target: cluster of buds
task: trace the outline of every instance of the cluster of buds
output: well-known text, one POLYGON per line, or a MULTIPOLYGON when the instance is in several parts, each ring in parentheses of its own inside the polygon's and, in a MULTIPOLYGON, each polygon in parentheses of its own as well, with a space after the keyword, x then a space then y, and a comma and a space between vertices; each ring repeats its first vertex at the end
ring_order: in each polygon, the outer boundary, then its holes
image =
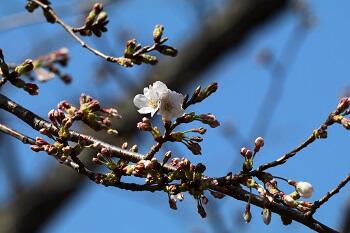
POLYGON ((175 57, 177 54, 177 50, 169 45, 163 44, 169 39, 165 37, 163 38, 164 27, 161 25, 156 25, 153 32, 153 38, 154 44, 151 46, 147 45, 142 47, 142 44, 137 43, 136 39, 132 39, 127 41, 125 50, 124 51, 124 58, 129 60, 130 65, 135 64, 139 65, 143 63, 152 65, 157 64, 158 60, 156 56, 150 55, 148 53, 153 50, 155 50, 164 55, 169 56, 175 57))
MULTIPOLYGON (((198 136, 192 136, 190 137, 186 136, 185 132, 174 132, 169 135, 169 141, 176 142, 180 142, 184 144, 194 155, 200 155, 201 153, 201 147, 198 143, 203 141, 203 138, 198 136)), ((189 131, 193 132, 195 131, 191 130, 189 131)))
POLYGON ((146 177, 145 181, 147 184, 151 184, 160 183, 162 180, 163 175, 160 171, 162 165, 158 162, 156 158, 152 158, 151 160, 141 160, 136 163, 137 164, 129 165, 124 165, 122 168, 123 174, 128 175, 132 175, 138 177, 146 177))
POLYGON ((4 56, 1 49, 0 50, 0 75, 4 77, 7 80, 13 85, 17 87, 22 89, 31 95, 37 95, 38 93, 38 86, 35 84, 31 83, 27 83, 23 80, 20 77, 30 72, 34 69, 33 61, 29 59, 25 60, 22 64, 15 66, 12 70, 9 66, 5 61, 4 56))
POLYGON ((157 127, 153 127, 151 122, 149 118, 143 116, 142 121, 141 121, 137 123, 137 127, 139 130, 146 131, 150 132, 155 140, 158 141, 161 137, 162 136, 160 131, 157 127))
MULTIPOLYGON (((202 163, 198 163, 197 165, 192 164, 188 159, 183 157, 184 158, 173 158, 171 161, 171 165, 175 167, 177 171, 171 172, 169 173, 167 178, 169 183, 170 182, 174 180, 181 178, 181 179, 185 179, 189 181, 200 181, 204 172, 206 168, 202 163)), ((194 195, 196 195, 195 194, 197 190, 193 190, 193 193, 189 192, 194 195)))
POLYGON ((254 149, 253 151, 244 147, 241 148, 240 153, 244 158, 245 159, 243 165, 243 171, 247 172, 252 170, 253 164, 253 160, 257 152, 261 151, 260 150, 264 145, 264 139, 261 137, 257 137, 254 144, 254 149))
POLYGON ((202 101, 208 97, 212 94, 217 91, 218 85, 217 83, 212 83, 202 90, 201 86, 198 86, 195 90, 191 97, 192 98, 185 98, 184 105, 185 106, 187 106, 198 103, 202 101))
POLYGON ((112 171, 117 171, 118 169, 118 167, 114 160, 112 159, 110 151, 106 148, 105 149, 104 147, 100 149, 99 153, 98 153, 92 158, 92 162, 97 165, 102 165, 102 164, 106 166, 106 167, 112 171))
MULTIPOLYGON (((67 161, 67 159, 71 154, 73 149, 69 146, 64 146, 63 144, 56 141, 54 144, 51 144, 43 139, 44 138, 36 137, 35 141, 35 145, 33 145, 30 147, 33 151, 37 152, 41 151, 45 151, 46 153, 55 157, 62 163, 67 161)), ((74 168, 78 165, 75 164, 71 164, 74 168)))
POLYGON ((130 59, 133 64, 135 64, 139 65, 143 63, 148 64, 154 65, 159 62, 158 61, 157 57, 144 53, 137 52, 139 51, 142 49, 143 49, 141 44, 137 43, 136 39, 132 39, 128 41, 127 41, 125 50, 124 51, 124 57, 130 59), (137 54, 137 55, 134 54, 138 53, 137 54))
MULTIPOLYGON (((216 127, 220 126, 220 122, 216 119, 215 115, 211 114, 212 113, 196 115, 195 111, 190 113, 187 113, 182 116, 178 118, 177 117, 177 122, 180 123, 188 123, 192 122, 196 120, 208 125, 212 128, 216 128, 216 127)), ((198 128, 200 129, 197 129, 198 133, 203 134, 207 131, 206 130, 202 128, 198 128)), ((196 132, 196 130, 191 131, 194 132, 196 132)))
MULTIPOLYGON (((57 64, 63 67, 65 67, 67 64, 69 60, 69 52, 67 48, 61 48, 61 49, 54 51, 47 55, 39 57, 39 58, 33 61, 34 67, 34 72, 36 76, 36 79, 41 82, 45 82, 55 77, 56 76, 60 78, 63 82, 67 84, 71 82, 72 78, 67 74, 61 72, 61 70, 54 64, 57 64)), ((28 76, 31 78, 33 77, 28 76)))
POLYGON ((93 34, 97 36, 97 37, 101 37, 101 36, 103 32, 107 32, 107 27, 105 26, 109 23, 108 19, 107 21, 108 15, 104 10, 103 12, 103 5, 100 3, 95 3, 91 10, 85 19, 85 21, 84 26, 83 26, 79 28, 74 28, 73 30, 74 32, 78 32, 83 36, 90 36, 93 34))
POLYGON ((177 55, 178 51, 174 48, 168 45, 165 45, 164 42, 167 41, 167 37, 163 38, 164 26, 162 25, 156 25, 153 31, 153 39, 155 46, 156 44, 155 49, 162 54, 168 56, 174 57, 177 55))
POLYGON ((70 122, 68 129, 73 121, 80 120, 96 131, 102 130, 107 130, 107 133, 115 135, 117 132, 116 130, 111 128, 112 124, 111 122, 111 118, 121 118, 116 109, 112 108, 101 108, 100 103, 95 99, 87 95, 82 94, 80 98, 80 105, 79 109, 73 106, 66 101, 61 101, 57 106, 61 113, 62 111, 65 118, 66 118, 65 123, 70 122))
POLYGON ((313 204, 314 203, 302 201, 297 200, 300 198, 300 197, 299 193, 295 192, 292 193, 287 195, 283 195, 282 198, 283 202, 288 206, 294 208, 295 208, 303 212, 307 212, 308 211, 312 208, 313 204))

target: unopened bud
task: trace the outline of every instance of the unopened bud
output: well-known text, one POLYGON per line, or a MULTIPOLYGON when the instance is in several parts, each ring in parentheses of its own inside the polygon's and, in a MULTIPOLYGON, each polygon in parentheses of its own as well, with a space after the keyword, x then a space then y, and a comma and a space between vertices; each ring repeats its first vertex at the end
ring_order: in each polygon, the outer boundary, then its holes
POLYGON ((346 118, 342 118, 341 121, 342 126, 346 129, 349 130, 350 128, 350 119, 346 118))
POLYGON ((124 142, 121 147, 123 149, 127 149, 128 147, 128 143, 126 142, 124 142))
POLYGON ((259 138, 256 138, 255 142, 255 146, 254 151, 257 152, 261 149, 260 148, 264 146, 264 139, 261 137, 257 137, 259 138))
POLYGON ((173 57, 177 56, 178 51, 176 51, 178 50, 170 46, 166 45, 161 45, 157 47, 157 49, 160 53, 164 55, 173 57))
POLYGON ((172 154, 172 152, 171 151, 167 151, 164 155, 163 162, 162 160, 163 164, 167 163, 170 158, 171 158, 172 154))
POLYGON ((177 210, 176 199, 169 198, 169 205, 171 209, 177 210))
POLYGON ((207 216, 206 212, 203 206, 198 202, 197 205, 197 210, 201 217, 204 218, 207 216))
POLYGON ((346 97, 343 97, 339 102, 339 103, 337 107, 337 111, 340 113, 344 112, 350 105, 350 98, 346 97))
POLYGON ((158 61, 157 57, 147 54, 143 54, 139 55, 142 57, 142 62, 145 62, 143 63, 154 65, 158 63, 158 61))
POLYGON ((22 75, 33 70, 34 68, 33 61, 29 59, 28 59, 23 62, 23 63, 19 65, 15 68, 15 72, 16 72, 20 75, 22 75))
POLYGON ((240 151, 240 154, 244 157, 245 157, 248 150, 246 147, 242 147, 240 151))
POLYGON ((156 25, 153 31, 153 39, 155 43, 159 43, 161 38, 163 34, 164 29, 163 25, 156 25))
POLYGON ((99 13, 98 17, 97 15, 96 23, 101 24, 99 23, 103 23, 107 19, 108 15, 107 13, 103 11, 104 12, 99 13))
POLYGON ((250 204, 247 204, 245 210, 243 217, 246 223, 249 223, 251 221, 252 217, 250 210, 250 204))
POLYGON ((271 211, 269 209, 265 208, 262 210, 262 212, 263 222, 267 225, 269 225, 271 221, 271 211))
POLYGON ((134 152, 138 152, 138 146, 137 145, 133 145, 129 150, 129 151, 134 152))
POLYGON ((201 153, 201 147, 198 143, 191 141, 190 141, 186 144, 188 149, 192 151, 191 152, 195 155, 200 155, 201 153))
POLYGON ((218 84, 216 83, 212 83, 204 90, 206 97, 210 96, 212 93, 216 92, 218 88, 218 84))

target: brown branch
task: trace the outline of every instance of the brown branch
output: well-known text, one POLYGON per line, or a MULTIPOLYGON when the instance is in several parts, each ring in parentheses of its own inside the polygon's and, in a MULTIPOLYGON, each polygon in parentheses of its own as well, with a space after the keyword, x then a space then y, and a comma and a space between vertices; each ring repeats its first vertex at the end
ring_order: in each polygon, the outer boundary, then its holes
MULTIPOLYGON (((63 164, 73 169, 79 173, 88 177, 88 178, 96 183, 99 183, 105 186, 112 186, 131 191, 150 191, 152 192, 162 190, 163 187, 158 185, 142 185, 134 183, 117 182, 110 182, 103 180, 102 184, 96 177, 101 176, 104 174, 94 172, 85 167, 85 166, 76 156, 72 156, 71 155, 72 159, 67 158, 67 160, 63 162, 63 164)), ((21 133, 2 124, 0 124, 0 131, 13 137, 19 140, 25 144, 36 145, 36 141, 32 138, 21 133)))
POLYGON ((310 212, 308 213, 310 216, 315 213, 315 211, 328 201, 331 197, 338 193, 350 180, 350 174, 349 174, 342 180, 340 182, 334 189, 326 193, 323 197, 316 201, 315 201, 313 206, 310 212))
POLYGON ((288 217, 308 227, 313 230, 318 232, 329 233, 334 233, 339 232, 323 224, 312 218, 310 218, 304 214, 296 210, 277 203, 271 203, 262 197, 254 194, 251 195, 250 192, 246 191, 239 187, 235 186, 229 188, 217 186, 212 186, 211 189, 225 194, 234 198, 248 203, 248 199, 251 198, 251 204, 258 206, 262 208, 268 207, 271 211, 280 215, 288 217))
POLYGON ((313 133, 301 144, 291 151, 279 158, 274 161, 264 164, 260 166, 255 171, 260 172, 279 165, 283 164, 289 159, 293 157, 299 152, 311 144, 318 138, 323 138, 327 137, 327 128, 334 123, 333 117, 336 113, 337 112, 332 112, 327 118, 323 124, 317 129, 313 131, 313 133))
MULTIPOLYGON (((268 206, 274 212, 280 215, 289 217, 318 232, 337 232, 312 218, 309 218, 301 212, 277 203, 267 203, 267 200, 259 196, 255 195, 250 196, 250 193, 246 191, 239 186, 218 186, 215 181, 210 183, 209 188, 212 190, 220 192, 239 200, 247 202, 250 197, 251 199, 251 203, 262 208, 268 206)), ((44 127, 50 129, 51 133, 56 134, 58 133, 57 128, 48 122, 16 103, 0 93, 0 108, 13 114, 36 130, 39 130, 44 127)), ((145 156, 140 154, 128 151, 122 149, 100 141, 91 137, 71 131, 71 140, 77 142, 83 138, 92 143, 101 144, 101 148, 109 148, 112 153, 117 157, 133 162, 137 162, 143 159, 145 156)), ((103 185, 110 186, 114 186, 130 190, 135 191, 152 191, 162 190, 162 187, 157 185, 152 186, 148 185, 129 184, 114 182, 110 182, 106 181, 103 185)), ((72 161, 68 160, 63 163, 75 169, 77 172, 87 176, 93 181, 98 182, 96 179, 96 174, 86 168, 80 161, 77 156, 71 156, 72 161)), ((0 127, 0 130, 18 139, 27 143, 33 142, 33 139, 7 127, 0 127)), ((166 164, 163 168, 169 171, 174 171, 175 168, 166 164)), ((203 179, 212 180, 208 176, 203 179)))

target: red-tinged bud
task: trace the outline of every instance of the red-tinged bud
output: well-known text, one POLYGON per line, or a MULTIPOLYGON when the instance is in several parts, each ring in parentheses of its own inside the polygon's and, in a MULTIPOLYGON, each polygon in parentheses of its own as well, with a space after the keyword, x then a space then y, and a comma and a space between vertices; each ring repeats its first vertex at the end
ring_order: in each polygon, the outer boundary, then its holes
POLYGON ((213 93, 217 91, 218 87, 218 84, 216 83, 212 83, 204 90, 206 97, 207 97, 213 93))
POLYGON ((197 210, 200 215, 202 218, 206 218, 207 215, 205 210, 203 206, 198 202, 197 203, 197 210))
POLYGON ((137 127, 139 130, 146 131, 152 131, 152 127, 150 123, 140 122, 137 123, 137 127))
POLYGON ((186 145, 189 150, 191 150, 191 152, 195 155, 200 155, 201 153, 201 146, 197 143, 192 141, 188 141, 188 143, 186 145))
POLYGON ((55 122, 54 111, 56 110, 53 109, 48 112, 48 117, 51 122, 55 122))
POLYGON ((199 128, 192 129, 192 132, 198 133, 203 135, 204 134, 205 134, 207 130, 205 128, 201 127, 199 128))
POLYGON ((60 102, 59 102, 57 106, 58 109, 63 110, 71 108, 71 105, 67 102, 69 101, 64 100, 60 102))
POLYGON ((52 136, 49 130, 45 128, 41 128, 39 131, 40 133, 49 137, 51 137, 52 136))
POLYGON ((243 217, 246 223, 249 223, 251 221, 252 217, 250 209, 250 205, 249 202, 246 206, 245 211, 243 217))
POLYGON ((37 145, 40 146, 44 145, 48 145, 49 143, 44 140, 43 138, 37 137, 35 139, 37 145))
POLYGON ((346 129, 349 130, 350 128, 350 119, 346 118, 342 118, 341 121, 342 126, 346 129))
POLYGON ((176 120, 181 123, 189 123, 195 120, 195 113, 193 112, 189 113, 187 113, 181 117, 180 117, 176 120))
POLYGON ((33 83, 26 83, 23 88, 26 91, 31 95, 37 95, 38 93, 38 89, 39 89, 37 85, 33 83))
POLYGON ((30 148, 32 150, 35 152, 38 152, 43 150, 43 148, 37 145, 31 145, 30 148))
POLYGON ((261 149, 260 148, 264 146, 264 139, 261 137, 257 137, 259 138, 256 138, 255 142, 255 146, 254 151, 257 152, 261 149))
POLYGON ((265 208, 262 210, 262 212, 263 222, 267 225, 269 225, 271 221, 271 211, 269 209, 265 208))
POLYGON ((340 113, 344 112, 350 105, 350 98, 346 97, 343 97, 339 102, 338 106, 337 107, 337 111, 340 113))
POLYGON ((199 116, 199 119, 202 123, 207 124, 211 127, 214 128, 218 127, 219 125, 220 127, 220 124, 218 120, 216 119, 215 115, 208 113, 210 114, 203 114, 199 116))
POLYGON ((177 210, 176 199, 169 198, 169 207, 172 209, 177 210))
POLYGON ((247 159, 251 159, 253 155, 253 152, 252 151, 248 149, 246 152, 245 156, 247 159))
POLYGON ((245 157, 248 150, 246 147, 242 147, 240 151, 240 154, 244 157, 245 157))
POLYGON ((190 140, 193 141, 198 142, 202 142, 203 140, 203 138, 201 137, 190 137, 190 140))

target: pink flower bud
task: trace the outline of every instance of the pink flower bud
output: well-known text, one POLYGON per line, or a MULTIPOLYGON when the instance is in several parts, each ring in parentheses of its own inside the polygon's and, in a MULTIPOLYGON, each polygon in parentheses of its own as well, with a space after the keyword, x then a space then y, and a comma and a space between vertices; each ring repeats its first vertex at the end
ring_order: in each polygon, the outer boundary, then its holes
POLYGON ((254 151, 257 152, 261 149, 260 148, 264 146, 264 139, 261 137, 257 137, 259 138, 256 138, 255 142, 255 146, 254 151))

